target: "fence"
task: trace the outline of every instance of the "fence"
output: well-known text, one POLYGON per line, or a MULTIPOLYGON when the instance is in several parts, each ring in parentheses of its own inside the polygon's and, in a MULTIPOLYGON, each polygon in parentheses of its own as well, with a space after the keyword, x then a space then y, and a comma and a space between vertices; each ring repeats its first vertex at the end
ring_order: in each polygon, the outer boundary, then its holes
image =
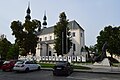
POLYGON ((86 59, 84 57, 76 56, 69 56, 65 57, 59 56, 41 56, 37 57, 39 56, 36 57, 34 56, 35 57, 31 56, 24 57, 26 56, 22 56, 18 59, 22 59, 33 60, 33 59, 41 62, 50 62, 63 61, 76 62, 86 62, 86 59))

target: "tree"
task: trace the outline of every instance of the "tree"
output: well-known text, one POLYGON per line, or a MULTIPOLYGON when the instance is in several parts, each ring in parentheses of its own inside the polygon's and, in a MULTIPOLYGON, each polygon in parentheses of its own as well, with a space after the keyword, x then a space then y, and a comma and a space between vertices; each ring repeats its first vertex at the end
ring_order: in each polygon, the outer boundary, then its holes
POLYGON ((3 36, 0 40, 0 54, 2 59, 6 60, 6 57, 9 49, 11 45, 10 41, 9 41, 4 37, 3 36))
POLYGON ((94 45, 89 46, 89 49, 90 53, 95 54, 97 54, 97 49, 96 44, 94 45))
POLYGON ((14 59, 18 59, 19 53, 19 46, 16 44, 12 44, 8 51, 6 58, 7 60, 14 59))
POLYGON ((36 48, 38 39, 36 33, 36 29, 40 27, 41 27, 41 25, 40 21, 36 20, 31 20, 33 21, 27 20, 24 21, 26 22, 22 24, 22 22, 18 21, 13 21, 11 24, 11 28, 13 32, 12 35, 15 35, 16 41, 15 39, 15 43, 19 45, 19 49, 22 51, 21 54, 22 55, 26 56, 30 51, 32 55, 33 53, 33 57, 34 56, 36 52, 36 48))
POLYGON ((118 27, 117 27, 108 26, 103 29, 105 30, 100 31, 100 35, 98 36, 97 37, 97 44, 98 52, 101 53, 102 53, 102 48, 105 42, 107 42, 107 51, 111 54, 111 58, 113 54, 118 55, 119 57, 120 53, 120 40, 119 42, 120 38, 120 26, 118 27))
POLYGON ((66 17, 65 12, 62 12, 59 17, 59 21, 54 27, 55 40, 54 44, 55 42, 55 47, 54 47, 56 51, 57 54, 60 55, 67 54, 69 51, 71 47, 71 42, 69 29, 67 25, 68 25, 68 21, 66 17))

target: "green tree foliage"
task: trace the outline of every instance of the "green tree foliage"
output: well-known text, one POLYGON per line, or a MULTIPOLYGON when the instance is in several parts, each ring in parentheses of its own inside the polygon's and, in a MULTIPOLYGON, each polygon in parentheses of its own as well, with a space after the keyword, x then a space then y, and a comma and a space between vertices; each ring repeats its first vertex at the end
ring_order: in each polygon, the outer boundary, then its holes
POLYGON ((18 21, 13 21, 11 24, 11 28, 13 32, 12 31, 12 35, 14 35, 16 39, 15 42, 16 43, 21 47, 22 45, 22 43, 25 38, 26 32, 23 31, 24 28, 23 27, 22 22, 18 21))
POLYGON ((91 45, 89 48, 90 53, 95 54, 97 54, 97 49, 96 45, 91 45))
POLYGON ((13 21, 11 24, 11 28, 13 32, 12 35, 15 35, 16 41, 15 39, 15 43, 17 43, 18 44, 21 51, 22 51, 21 54, 22 55, 26 56, 30 51, 34 56, 36 52, 36 48, 38 39, 36 33, 36 29, 40 27, 41 27, 41 25, 40 21, 36 20, 31 20, 33 21, 27 20, 24 21, 26 22, 22 24, 20 21, 13 21))
POLYGON ((4 38, 0 40, 0 54, 2 59, 6 59, 7 54, 10 47, 11 47, 11 43, 5 38, 4 38))
POLYGON ((118 27, 117 27, 108 26, 103 29, 105 30, 100 31, 100 34, 101 35, 97 36, 97 44, 98 52, 101 53, 102 53, 102 48, 104 43, 107 42, 107 50, 111 55, 112 58, 112 54, 119 55, 120 55, 120 26, 118 27))
POLYGON ((18 59, 19 51, 19 46, 16 44, 12 44, 8 51, 6 58, 7 60, 14 59, 18 59))
POLYGON ((55 47, 54 47, 56 51, 57 54, 60 55, 67 54, 69 51, 71 47, 71 45, 70 34, 69 29, 67 25, 68 25, 68 21, 66 17, 65 12, 62 12, 59 17, 59 22, 57 22, 57 23, 54 27, 55 41, 55 47), (65 50, 62 50, 63 49, 65 50))

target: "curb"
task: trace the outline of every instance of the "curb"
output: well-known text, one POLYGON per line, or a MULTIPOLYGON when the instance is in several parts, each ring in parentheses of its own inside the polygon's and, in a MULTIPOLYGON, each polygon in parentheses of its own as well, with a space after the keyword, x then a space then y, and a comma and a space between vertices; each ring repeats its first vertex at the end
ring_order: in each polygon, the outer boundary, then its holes
POLYGON ((91 73, 104 74, 120 74, 120 72, 103 72, 93 71, 89 71, 83 70, 85 71, 81 70, 74 70, 74 72, 80 72, 87 73, 91 73))
MULTIPOLYGON (((87 73, 91 73, 104 74, 120 74, 120 72, 102 72, 89 70, 77 70, 75 68, 73 72, 78 72, 87 73)), ((53 71, 53 69, 49 68, 41 68, 41 70, 49 71, 53 71)))
POLYGON ((49 71, 53 71, 53 69, 49 68, 41 68, 41 70, 49 71))

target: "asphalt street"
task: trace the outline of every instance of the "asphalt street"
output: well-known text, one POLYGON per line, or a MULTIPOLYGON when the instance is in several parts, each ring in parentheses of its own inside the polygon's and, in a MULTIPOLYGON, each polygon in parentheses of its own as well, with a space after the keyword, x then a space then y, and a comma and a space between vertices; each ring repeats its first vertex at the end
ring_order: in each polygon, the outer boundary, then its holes
POLYGON ((6 72, 0 71, 0 80, 120 80, 120 78, 119 74, 103 74, 99 73, 101 74, 97 73, 93 73, 81 72, 74 72, 69 76, 53 76, 52 71, 42 70, 40 71, 34 71, 27 73, 25 73, 21 72, 23 73, 10 72, 6 72))

